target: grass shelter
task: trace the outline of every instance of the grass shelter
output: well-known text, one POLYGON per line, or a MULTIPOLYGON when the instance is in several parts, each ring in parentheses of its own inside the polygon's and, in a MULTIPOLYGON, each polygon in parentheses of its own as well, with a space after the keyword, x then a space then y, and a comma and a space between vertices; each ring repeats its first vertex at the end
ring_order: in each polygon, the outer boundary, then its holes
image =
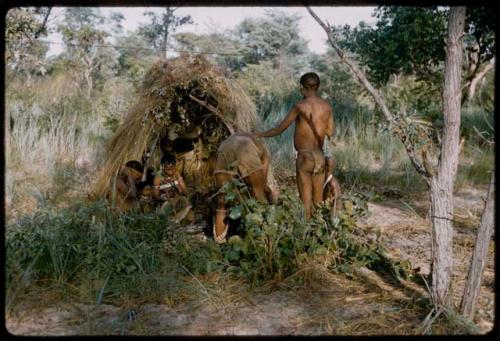
MULTIPOLYGON (((107 148, 107 159, 92 190, 94 198, 104 197, 109 190, 112 180, 128 160, 141 160, 146 151, 151 155, 147 165, 158 170, 163 152, 171 152, 175 154, 178 168, 184 178, 189 190, 204 194, 214 190, 214 178, 212 172, 218 146, 226 137, 235 132, 249 132, 260 123, 254 104, 238 83, 202 56, 182 55, 176 58, 158 62, 148 71, 139 90, 138 98, 113 136, 107 148)), ((276 187, 276 182, 270 169, 269 180, 271 186, 276 187)))

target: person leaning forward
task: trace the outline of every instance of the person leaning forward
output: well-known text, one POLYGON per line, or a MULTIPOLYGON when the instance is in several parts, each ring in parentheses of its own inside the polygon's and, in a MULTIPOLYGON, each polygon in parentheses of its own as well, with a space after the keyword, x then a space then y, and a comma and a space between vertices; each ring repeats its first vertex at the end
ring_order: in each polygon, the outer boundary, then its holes
POLYGON ((294 134, 294 146, 297 152, 296 164, 297 182, 300 197, 303 203, 306 219, 311 217, 313 204, 317 206, 323 199, 323 187, 325 179, 325 159, 323 153, 323 146, 325 137, 328 137, 331 144, 334 130, 333 110, 328 102, 320 98, 317 94, 320 83, 319 76, 315 73, 311 72, 303 75, 300 79, 300 91, 304 98, 295 104, 281 123, 274 128, 263 132, 255 132, 254 134, 259 137, 271 137, 279 135, 284 131, 294 122, 296 123, 294 134))
MULTIPOLYGON (((216 183, 219 188, 234 178, 240 178, 249 186, 253 197, 262 202, 274 202, 277 198, 277 193, 271 190, 267 183, 269 164, 269 155, 267 150, 263 144, 253 135, 246 133, 235 133, 222 142, 218 148, 217 155, 217 160, 214 169, 214 174, 216 183)), ((215 222, 213 228, 214 240, 219 244, 225 242, 228 226, 225 220, 227 216, 227 209, 225 204, 224 193, 219 193, 218 198, 218 206, 215 217, 215 222)))

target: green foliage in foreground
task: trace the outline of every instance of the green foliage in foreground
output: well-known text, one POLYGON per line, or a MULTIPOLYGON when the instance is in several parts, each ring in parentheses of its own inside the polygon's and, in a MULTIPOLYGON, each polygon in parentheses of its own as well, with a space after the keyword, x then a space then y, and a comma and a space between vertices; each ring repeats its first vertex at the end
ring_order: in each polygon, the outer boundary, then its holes
POLYGON ((305 221, 302 215, 302 206, 296 195, 285 192, 278 205, 263 205, 245 195, 245 184, 235 180, 224 187, 226 199, 231 204, 230 217, 233 222, 239 221, 238 234, 230 238, 228 243, 219 247, 210 238, 207 243, 184 233, 168 220, 168 213, 155 212, 146 214, 133 213, 113 215, 105 202, 78 203, 59 212, 46 208, 6 226, 6 280, 8 301, 12 302, 22 289, 35 285, 52 285, 78 288, 79 295, 87 301, 101 303, 132 297, 148 302, 175 296, 186 287, 185 275, 193 276, 218 271, 226 271, 255 284, 268 280, 281 280, 297 272, 304 261, 313 259, 326 261, 331 271, 351 274, 354 267, 365 266, 374 270, 388 270, 398 277, 409 275, 409 263, 391 261, 386 256, 384 248, 377 239, 367 239, 356 227, 356 219, 366 213, 366 199, 358 194, 347 194, 344 198, 345 210, 339 216, 332 216, 332 210, 325 203, 310 221, 305 221))
POLYGON ((364 232, 357 229, 356 220, 367 213, 367 199, 357 193, 344 195, 344 210, 338 215, 333 215, 330 204, 324 202, 309 221, 303 220, 302 207, 296 195, 286 192, 282 195, 280 205, 264 205, 252 199, 245 198, 245 185, 236 180, 223 187, 226 201, 233 205, 229 213, 230 219, 240 219, 243 237, 233 236, 222 247, 225 261, 230 264, 229 270, 247 278, 254 283, 271 279, 281 280, 298 271, 301 263, 308 259, 314 258, 325 260, 332 271, 351 274, 356 267, 366 266, 371 269, 379 271, 388 271, 397 277, 409 277, 411 266, 408 261, 393 261, 388 258, 384 246, 376 239, 364 238, 364 232))
POLYGON ((169 222, 168 213, 159 213, 141 214, 135 213, 113 216, 107 204, 102 202, 76 204, 62 211, 40 210, 29 216, 24 217, 6 229, 6 284, 12 295, 21 287, 28 287, 34 284, 64 285, 68 284, 97 286, 91 295, 96 302, 101 302, 104 294, 111 297, 127 293, 134 297, 155 296, 157 292, 175 291, 180 286, 179 279, 184 272, 183 267, 192 273, 197 274, 214 270, 221 256, 218 247, 212 242, 202 244, 177 231, 175 226, 169 222))

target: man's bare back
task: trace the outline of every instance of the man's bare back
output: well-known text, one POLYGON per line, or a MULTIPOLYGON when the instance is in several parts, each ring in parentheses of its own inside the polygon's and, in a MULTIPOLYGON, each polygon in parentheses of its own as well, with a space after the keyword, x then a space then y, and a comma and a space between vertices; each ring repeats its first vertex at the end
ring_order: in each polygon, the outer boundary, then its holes
POLYGON ((301 85, 300 89, 304 99, 295 104, 288 114, 278 126, 265 132, 256 132, 255 135, 261 137, 272 137, 280 134, 285 130, 294 122, 296 122, 294 134, 294 145, 297 152, 296 168, 297 174, 297 183, 300 197, 304 204, 305 212, 306 217, 310 218, 313 204, 318 205, 323 199, 323 184, 325 177, 325 160, 323 154, 323 146, 325 136, 332 138, 334 130, 334 125, 332 109, 328 102, 318 97, 317 92, 319 85, 319 77, 314 73, 308 73, 301 77, 301 85))
POLYGON ((295 108, 298 112, 294 135, 294 145, 296 150, 310 149, 311 150, 315 149, 322 150, 325 136, 331 136, 331 130, 333 129, 332 110, 330 105, 324 100, 316 96, 312 96, 302 100, 295 105, 295 108))

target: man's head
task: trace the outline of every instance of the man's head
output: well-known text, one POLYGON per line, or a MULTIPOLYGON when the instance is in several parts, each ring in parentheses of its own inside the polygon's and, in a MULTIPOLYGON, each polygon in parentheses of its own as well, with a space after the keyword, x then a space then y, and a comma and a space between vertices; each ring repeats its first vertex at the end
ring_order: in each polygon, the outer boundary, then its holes
POLYGON ((301 76, 300 81, 301 87, 306 91, 317 91, 319 87, 320 83, 320 81, 319 77, 316 73, 312 72, 310 72, 301 76))
POLYGON ((161 160, 161 163, 163 171, 168 175, 172 175, 175 170, 176 162, 175 155, 170 153, 166 153, 168 154, 164 154, 161 160))
POLYGON ((125 167, 131 168, 136 170, 142 173, 143 171, 143 167, 141 163, 139 161, 135 160, 130 160, 132 161, 128 161, 125 165, 125 167))
POLYGON ((143 167, 141 163, 139 161, 135 160, 130 160, 132 161, 128 161, 125 165, 125 167, 133 171, 128 172, 134 179, 134 181, 140 181, 143 171, 143 167))

